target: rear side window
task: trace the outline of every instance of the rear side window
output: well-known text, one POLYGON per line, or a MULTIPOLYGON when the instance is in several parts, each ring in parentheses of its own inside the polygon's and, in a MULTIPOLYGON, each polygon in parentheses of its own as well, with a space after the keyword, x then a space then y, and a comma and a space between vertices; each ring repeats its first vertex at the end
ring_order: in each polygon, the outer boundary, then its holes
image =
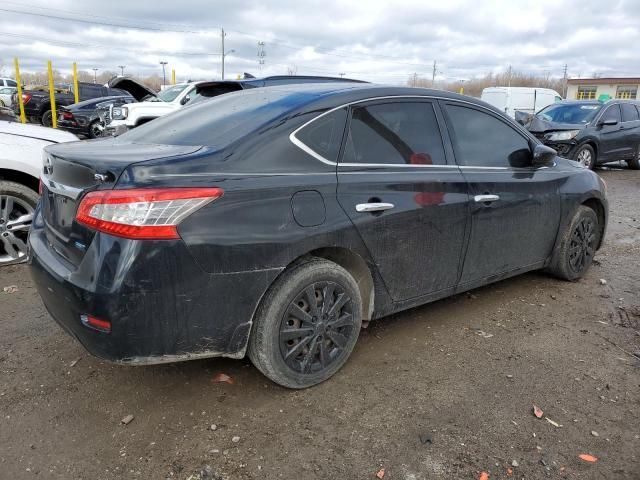
POLYGON ((17 87, 17 83, 15 81, 11 80, 6 80, 6 85, 9 87, 17 87))
POLYGON ((491 167, 526 167, 531 165, 531 152, 528 140, 513 128, 493 116, 475 109, 453 105, 447 105, 447 111, 450 122, 450 129, 454 142, 455 153, 458 164, 468 166, 491 167))
POLYGON ((638 111, 633 104, 626 104, 621 104, 623 122, 636 121, 640 119, 638 115, 638 111))
POLYGON ((343 108, 327 114, 313 121, 295 134, 296 138, 324 158, 332 162, 336 162, 342 140, 347 114, 347 110, 343 108))
POLYGON ((441 165, 446 164, 442 139, 432 104, 428 102, 396 102, 365 106, 357 106, 353 108, 348 135, 342 162, 347 163, 384 164, 441 165))

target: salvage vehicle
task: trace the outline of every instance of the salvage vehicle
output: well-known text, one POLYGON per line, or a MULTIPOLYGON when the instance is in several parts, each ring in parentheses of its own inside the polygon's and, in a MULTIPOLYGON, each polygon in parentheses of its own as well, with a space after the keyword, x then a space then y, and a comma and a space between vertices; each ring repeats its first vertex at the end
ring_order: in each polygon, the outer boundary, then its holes
POLYGON ((11 107, 12 103, 12 96, 16 89, 11 87, 4 87, 0 88, 0 107, 11 107))
MULTIPOLYGON (((115 96, 130 95, 139 101, 155 94, 153 91, 132 79, 120 76, 112 78, 105 86, 93 83, 78 82, 79 96, 79 101, 115 96)), ((34 123, 40 123, 44 126, 52 126, 52 115, 50 97, 47 87, 23 90, 22 97, 26 116, 34 123)), ((64 107, 75 103, 75 97, 72 84, 67 86, 58 86, 55 93, 56 107, 64 107)), ((13 96, 13 109, 19 115, 19 104, 16 91, 13 96)))
POLYGON ((104 121, 108 133, 116 135, 160 117, 176 111, 185 106, 219 95, 250 88, 273 86, 288 84, 330 82, 347 82, 366 83, 361 81, 334 77, 310 76, 274 76, 262 78, 256 78, 246 73, 244 78, 239 80, 203 81, 177 84, 167 88, 159 93, 156 98, 133 105, 127 105, 120 108, 112 108, 104 121))
POLYGON ((566 101, 549 106, 533 116, 523 119, 523 123, 527 129, 546 145, 556 150, 563 157, 572 159, 591 169, 598 165, 621 160, 625 161, 631 169, 640 170, 640 102, 625 100, 610 100, 606 102, 592 101, 566 101))
POLYGON ((0 88, 7 87, 14 88, 12 89, 17 89, 17 83, 14 79, 1 77, 3 78, 0 78, 0 88))
POLYGON ((132 366, 218 356, 241 358, 247 354, 258 369, 277 384, 292 388, 306 388, 328 379, 341 368, 354 348, 361 328, 371 320, 533 270, 544 269, 561 278, 574 281, 585 274, 604 238, 608 209, 604 183, 594 172, 561 157, 501 112, 477 100, 444 91, 347 83, 327 83, 242 90, 205 101, 111 139, 47 147, 42 182, 44 191, 29 238, 31 272, 46 307, 56 321, 95 356, 132 366))
POLYGON ((69 131, 77 135, 82 135, 93 139, 102 136, 105 129, 105 125, 100 115, 101 111, 131 103, 135 103, 136 99, 130 95, 124 95, 105 97, 83 101, 66 107, 61 107, 58 116, 58 128, 69 131))
POLYGON ((521 112, 533 114, 546 107, 563 100, 559 93, 552 89, 532 87, 489 87, 484 89, 481 94, 481 100, 486 102, 502 111, 512 118, 515 118, 517 112, 521 112))
POLYGON ((79 140, 73 134, 33 125, 24 125, 16 122, 2 121, 0 116, 0 185, 0 266, 26 260, 27 249, 26 239, 38 198, 39 177, 42 170, 43 147, 51 144, 79 140))

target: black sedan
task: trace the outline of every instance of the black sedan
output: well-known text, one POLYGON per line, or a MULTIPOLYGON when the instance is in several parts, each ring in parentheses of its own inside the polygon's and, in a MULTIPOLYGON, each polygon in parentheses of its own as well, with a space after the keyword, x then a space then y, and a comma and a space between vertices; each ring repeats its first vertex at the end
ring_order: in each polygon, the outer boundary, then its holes
POLYGON ((104 125, 99 115, 100 110, 107 108, 111 105, 118 106, 136 102, 135 97, 128 95, 110 96, 87 100, 65 107, 60 107, 58 115, 58 128, 91 138, 96 138, 102 136, 104 129, 104 125))
POLYGON ((598 165, 614 161, 624 160, 631 169, 640 169, 640 103, 626 100, 611 100, 606 102, 590 101, 572 101, 553 104, 545 108, 532 117, 526 125, 530 132, 547 145, 557 150, 562 157, 574 159, 590 169, 598 165))
POLYGON ((570 281, 584 275, 604 237, 608 209, 604 185, 597 175, 572 161, 562 159, 502 113, 468 97, 431 90, 352 84, 293 85, 242 91, 191 106, 112 139, 47 147, 42 181, 44 189, 29 238, 31 272, 50 315, 92 353, 104 359, 136 365, 219 356, 238 358, 248 355, 260 371, 280 385, 299 389, 316 384, 335 374, 350 356, 362 327, 367 321, 529 271, 543 269, 570 281))

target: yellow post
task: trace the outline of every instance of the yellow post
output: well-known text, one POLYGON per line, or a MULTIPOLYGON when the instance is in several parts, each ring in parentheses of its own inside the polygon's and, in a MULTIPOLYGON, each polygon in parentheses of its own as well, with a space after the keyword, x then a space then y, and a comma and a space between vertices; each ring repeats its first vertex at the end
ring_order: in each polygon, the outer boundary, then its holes
POLYGON ((172 69, 172 84, 175 85, 176 83, 176 73, 175 69, 172 69))
POLYGON ((74 95, 74 99, 75 103, 79 103, 79 91, 78 86, 77 69, 77 65, 75 61, 73 64, 73 81, 74 95))
POLYGON ((459 94, 464 94, 464 87, 460 87, 459 92, 459 94))
POLYGON ((26 118, 24 110, 24 105, 22 95, 22 84, 20 74, 18 58, 16 56, 14 59, 15 73, 15 77, 17 84, 17 95, 19 104, 20 118, 21 123, 26 123, 26 118))
POLYGON ((49 59, 48 64, 48 77, 50 101, 52 117, 52 126, 54 129, 57 128, 57 118, 55 98, 55 92, 53 74, 52 67, 52 63, 49 59))

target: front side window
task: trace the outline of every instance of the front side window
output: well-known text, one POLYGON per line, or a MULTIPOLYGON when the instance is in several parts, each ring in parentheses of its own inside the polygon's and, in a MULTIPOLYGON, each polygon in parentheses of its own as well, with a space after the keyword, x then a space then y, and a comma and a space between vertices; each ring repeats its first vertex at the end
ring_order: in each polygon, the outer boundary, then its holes
POLYGON ((602 117, 602 121, 610 121, 614 120, 618 122, 622 121, 619 104, 618 106, 617 104, 611 106, 604 112, 602 117))
POLYGON ((374 105, 353 107, 342 163, 429 165, 446 165, 443 143, 433 107, 430 102, 396 102, 374 105))
POLYGON ((526 167, 531 165, 531 152, 528 140, 513 128, 495 117, 475 109, 454 105, 447 105, 447 111, 450 122, 450 131, 453 135, 456 158, 459 165, 486 167, 526 167))
POLYGON ((576 99, 581 100, 591 100, 596 99, 597 86, 579 86, 578 89, 576 99))
POLYGON ((634 105, 629 103, 621 104, 623 122, 636 121, 640 119, 638 116, 638 111, 634 105))
POLYGON ((342 140, 347 114, 346 108, 341 108, 316 119, 296 133, 296 138, 312 150, 327 160, 332 162, 336 162, 342 140))

